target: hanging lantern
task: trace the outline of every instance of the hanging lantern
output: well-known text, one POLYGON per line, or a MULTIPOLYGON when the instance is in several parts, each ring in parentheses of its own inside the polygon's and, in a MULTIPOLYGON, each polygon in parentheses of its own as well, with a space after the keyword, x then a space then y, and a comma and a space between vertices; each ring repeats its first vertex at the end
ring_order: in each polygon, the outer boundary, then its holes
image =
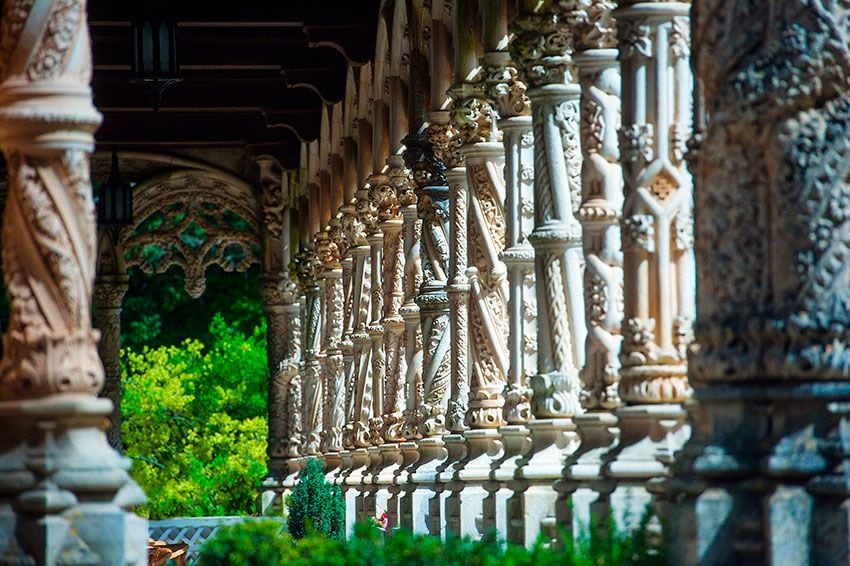
POLYGON ((132 224, 133 220, 132 186, 123 180, 118 169, 118 153, 113 149, 112 156, 112 165, 109 178, 105 184, 101 185, 98 195, 97 206, 98 223, 103 226, 109 226, 122 227, 132 224))
POLYGON ((177 52, 177 23, 173 18, 169 17, 160 0, 150 0, 144 4, 138 15, 131 23, 134 51, 131 82, 140 85, 150 96, 153 109, 158 110, 162 100, 162 95, 167 87, 181 80, 177 52))

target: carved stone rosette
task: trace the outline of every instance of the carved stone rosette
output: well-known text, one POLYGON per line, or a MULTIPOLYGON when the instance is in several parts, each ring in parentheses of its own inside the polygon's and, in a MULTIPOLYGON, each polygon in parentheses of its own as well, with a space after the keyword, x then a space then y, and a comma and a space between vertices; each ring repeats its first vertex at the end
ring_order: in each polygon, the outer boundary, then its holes
POLYGON ((449 190, 444 171, 460 161, 446 113, 432 113, 431 122, 422 137, 406 139, 405 162, 411 170, 416 184, 417 211, 421 221, 421 250, 423 281, 416 299, 420 311, 423 345, 422 397, 417 412, 417 424, 420 435, 427 437, 445 433, 451 369, 449 318, 449 304, 446 288, 448 280, 449 248, 448 223, 449 190))
POLYGON ((616 26, 611 13, 615 3, 608 0, 570 0, 561 3, 575 21, 576 54, 574 58, 582 91, 581 99, 582 199, 579 215, 583 228, 585 267, 584 281, 586 320, 588 332, 585 348, 585 364, 581 373, 584 386, 582 404, 588 410, 617 408, 620 404, 618 389, 620 364, 621 329, 623 314, 623 264, 620 227, 623 203, 623 181, 617 134, 620 124, 620 77, 617 59, 616 26))
POLYGON ((581 158, 579 140, 579 86, 564 82, 572 77, 568 22, 561 13, 543 13, 522 16, 512 24, 516 33, 510 49, 530 87, 527 93, 532 103, 535 146, 534 190, 535 226, 529 239, 535 249, 535 270, 538 287, 538 373, 531 379, 534 416, 545 418, 570 417, 581 412, 579 370, 584 360, 585 325, 583 299, 581 226, 576 217, 580 196, 581 158))
POLYGON ((101 395, 111 400, 114 408, 110 416, 110 427, 106 432, 110 445, 120 452, 123 448, 120 429, 122 420, 120 408, 122 394, 120 353, 121 343, 121 315, 123 299, 129 287, 129 278, 125 275, 103 275, 96 278, 93 298, 96 324, 101 333, 98 349, 104 367, 105 381, 101 395))
POLYGON ((692 210, 692 183, 684 158, 691 127, 692 78, 689 63, 689 5, 681 3, 654 2, 622 6, 614 13, 618 23, 619 50, 622 72, 622 123, 620 145, 620 159, 623 166, 625 197, 622 227, 624 262, 624 312, 620 396, 626 404, 681 403, 691 395, 686 373, 686 352, 691 341, 694 316, 694 276, 692 210))
POLYGON ((534 146, 531 116, 520 115, 501 119, 499 125, 504 137, 505 155, 506 207, 505 249, 501 256, 507 270, 509 283, 509 357, 510 363, 507 387, 504 392, 504 420, 510 424, 524 424, 531 416, 531 393, 529 383, 537 368, 537 308, 534 266, 534 250, 528 241, 534 223, 534 146))
POLYGON ((0 425, 3 437, 0 455, 0 561, 17 564, 57 564, 72 561, 91 564, 146 564, 146 523, 128 511, 145 500, 143 495, 127 474, 130 464, 110 447, 101 429, 113 407, 111 401, 95 397, 104 384, 104 368, 97 353, 98 333, 92 328, 91 303, 95 272, 96 232, 89 164, 94 132, 102 119, 92 104, 90 86, 91 62, 85 0, 10 0, 4 3, 0 42, 0 142, 9 176, 3 225, 2 260, 10 314, 0 367, 0 425))
POLYGON ((687 517, 688 528, 673 529, 673 550, 683 563, 734 563, 843 564, 850 560, 848 537, 848 462, 850 458, 850 368, 847 344, 850 205, 850 45, 850 12, 846 3, 784 0, 748 3, 696 1, 693 8, 694 67, 704 95, 707 123, 695 162, 699 321, 689 374, 695 389, 694 434, 676 465, 673 524, 687 517))

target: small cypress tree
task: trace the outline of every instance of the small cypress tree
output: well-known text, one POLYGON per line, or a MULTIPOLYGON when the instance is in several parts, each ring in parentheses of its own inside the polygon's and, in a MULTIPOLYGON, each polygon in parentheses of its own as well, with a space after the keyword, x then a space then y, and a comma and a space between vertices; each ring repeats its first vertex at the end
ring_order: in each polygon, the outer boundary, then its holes
POLYGON ((293 538, 300 539, 312 531, 335 539, 341 539, 344 534, 344 518, 345 512, 344 503, 339 487, 325 481, 324 471, 322 462, 314 458, 309 458, 300 479, 288 502, 289 511, 288 522, 288 531, 293 538))

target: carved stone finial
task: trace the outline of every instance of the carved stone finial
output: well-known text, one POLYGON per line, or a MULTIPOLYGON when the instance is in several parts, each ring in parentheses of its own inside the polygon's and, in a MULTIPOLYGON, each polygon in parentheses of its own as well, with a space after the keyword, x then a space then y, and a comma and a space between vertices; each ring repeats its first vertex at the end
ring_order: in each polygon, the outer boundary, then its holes
POLYGON ((301 290, 304 293, 308 288, 316 286, 320 274, 321 264, 316 256, 315 252, 308 250, 303 250, 297 254, 295 261, 296 272, 301 290))
POLYGON ((405 168, 400 156, 391 156, 389 163, 389 167, 386 174, 389 182, 395 192, 399 207, 414 205, 418 202, 414 189, 413 179, 410 171, 405 168))
POLYGON ((369 197, 369 188, 375 184, 381 183, 378 175, 371 175, 366 182, 367 187, 358 191, 354 204, 354 209, 358 219, 361 224, 366 236, 372 234, 378 230, 378 221, 377 210, 369 197))

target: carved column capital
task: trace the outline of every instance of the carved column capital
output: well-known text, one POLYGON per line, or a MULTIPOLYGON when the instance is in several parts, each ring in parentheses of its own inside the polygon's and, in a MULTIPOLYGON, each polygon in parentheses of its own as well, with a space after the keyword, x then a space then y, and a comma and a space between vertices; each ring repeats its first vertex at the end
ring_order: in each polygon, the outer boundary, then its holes
POLYGON ((284 214, 288 212, 288 195, 284 193, 283 178, 283 173, 277 160, 269 156, 261 156, 256 159, 260 168, 261 200, 265 228, 269 235, 275 238, 283 237, 284 214))
POLYGON ((565 13, 543 12, 523 15, 514 20, 510 27, 514 35, 510 48, 512 56, 521 70, 523 77, 532 88, 550 84, 562 84, 573 81, 573 73, 571 55, 573 44, 571 22, 565 13))
POLYGON ((612 13, 618 4, 613 0, 559 0, 558 5, 569 20, 573 21, 573 39, 575 52, 593 49, 611 49, 617 47, 617 26, 612 13))
POLYGON ((301 293, 303 293, 307 290, 318 286, 318 280, 320 276, 321 264, 314 252, 309 250, 303 250, 297 254, 295 261, 296 267, 296 271, 301 293))
POLYGON ((298 299, 298 287, 288 273, 276 272, 264 272, 261 276, 261 294, 263 305, 267 309, 274 306, 281 306, 295 303, 298 299))
POLYGON ((125 295, 129 288, 129 277, 126 275, 104 275, 97 278, 95 283, 93 297, 94 305, 97 310, 117 309, 120 310, 125 295))
POLYGON ((459 137, 459 143, 463 145, 481 142, 494 141, 496 133, 496 113, 489 96, 490 86, 486 80, 486 74, 483 69, 471 80, 457 83, 448 90, 448 94, 452 98, 451 113, 452 124, 455 128, 459 137))

